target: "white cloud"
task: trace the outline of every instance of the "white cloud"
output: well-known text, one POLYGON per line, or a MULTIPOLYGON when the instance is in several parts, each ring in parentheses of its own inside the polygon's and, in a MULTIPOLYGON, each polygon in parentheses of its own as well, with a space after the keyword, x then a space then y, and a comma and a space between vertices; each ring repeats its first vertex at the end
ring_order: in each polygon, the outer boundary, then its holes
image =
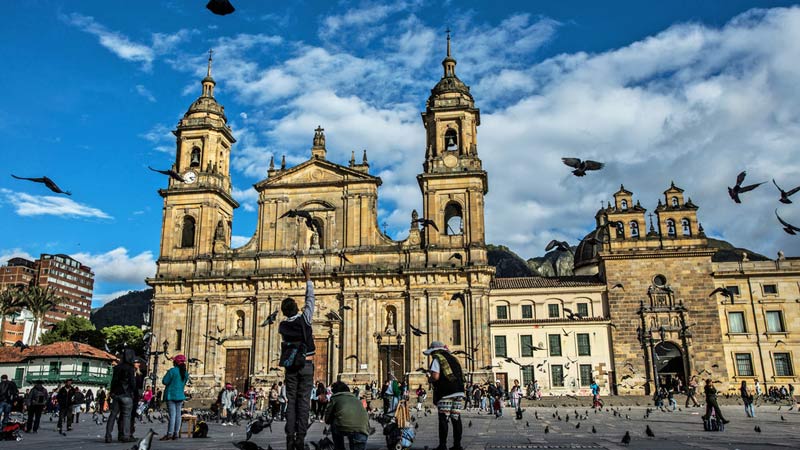
POLYGON ((82 217, 91 217, 105 219, 112 219, 111 216, 99 209, 77 202, 66 196, 51 196, 47 195, 41 196, 12 191, 7 189, 0 189, 0 193, 4 195, 7 202, 13 205, 17 214, 21 216, 27 216, 50 215, 73 218, 82 217))
POLYGON ((0 250, 0 265, 5 265, 9 259, 18 257, 33 261, 38 258, 32 255, 26 251, 17 247, 12 249, 6 249, 0 250))
POLYGON ((154 95, 143 85, 140 84, 135 86, 135 89, 136 93, 148 100, 150 102, 155 102, 157 101, 154 95))
POLYGON ((121 290, 103 294, 95 293, 92 297, 92 301, 93 307, 100 307, 113 300, 131 292, 131 290, 121 290))
POLYGON ((175 152, 175 137, 172 133, 170 128, 160 123, 154 125, 151 129, 146 132, 139 135, 139 137, 153 144, 153 149, 159 152, 171 154, 175 152))
POLYGON ((130 255, 128 250, 124 247, 119 247, 104 253, 95 254, 89 253, 77 253, 70 256, 76 260, 90 267, 96 276, 95 281, 102 284, 113 283, 144 284, 144 279, 155 275, 156 267, 154 256, 151 251, 144 251, 136 255, 130 255))
POLYGON ((246 236, 242 236, 232 235, 231 238, 231 247, 234 248, 242 247, 243 246, 249 242, 251 238, 246 236))
POLYGON ((250 186, 244 189, 240 189, 234 186, 232 190, 232 195, 237 202, 239 202, 245 211, 252 212, 257 210, 257 202, 259 194, 255 189, 250 186))
POLYGON ((181 30, 173 34, 159 33, 152 33, 150 45, 136 42, 127 36, 117 31, 110 30, 98 22, 91 16, 87 16, 76 13, 72 13, 61 17, 65 22, 97 37, 99 44, 124 60, 141 63, 143 70, 149 71, 156 57, 170 51, 176 46, 189 38, 195 31, 181 30))

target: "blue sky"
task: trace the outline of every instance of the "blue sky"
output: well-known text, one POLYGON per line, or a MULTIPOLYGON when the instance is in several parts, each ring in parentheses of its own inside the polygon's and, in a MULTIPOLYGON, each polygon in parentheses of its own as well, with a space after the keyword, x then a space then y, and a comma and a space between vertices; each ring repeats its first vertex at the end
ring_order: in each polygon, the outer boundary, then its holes
MULTIPOLYGON (((144 287, 143 278, 152 274, 159 244, 162 200, 155 191, 167 182, 145 166, 169 167, 175 156, 170 131, 200 91, 207 49, 215 48, 216 97, 224 106, 237 139, 232 158, 234 194, 243 205, 234 214, 234 242, 243 242, 255 229, 255 193, 250 186, 264 177, 269 158, 286 155, 290 165, 306 160, 316 124, 325 127, 330 159, 345 164, 352 150, 368 149, 372 172, 383 177, 379 220, 395 238, 405 237, 410 210, 422 204, 415 178, 424 157, 424 134, 419 116, 430 89, 441 75, 445 28, 451 27, 458 74, 470 86, 483 115, 477 147, 490 176, 487 216, 487 242, 507 245, 524 257, 539 256, 545 243, 554 237, 574 244, 594 226, 594 212, 623 182, 650 211, 673 178, 700 207, 699 217, 708 233, 773 257, 780 248, 790 255, 800 255, 800 240, 782 233, 775 220, 776 192, 770 183, 749 194, 743 205, 734 205, 725 193, 739 171, 747 169, 749 181, 766 181, 774 177, 786 189, 800 184, 800 168, 796 161, 800 139, 800 9, 780 1, 656 2, 439 2, 416 0, 393 2, 270 2, 237 0, 237 12, 224 18, 210 14, 200 1, 147 2, 147 10, 131 2, 14 2, 6 7, 6 26, 0 29, 3 82, 0 122, 4 171, 24 176, 48 175, 74 196, 56 198, 40 186, 0 176, 0 258, 49 252, 72 254, 96 270, 96 305, 120 292, 144 287), (562 155, 606 161, 608 169, 578 180, 559 163, 562 155)), ((800 225, 798 205, 780 206, 781 216, 800 225)))

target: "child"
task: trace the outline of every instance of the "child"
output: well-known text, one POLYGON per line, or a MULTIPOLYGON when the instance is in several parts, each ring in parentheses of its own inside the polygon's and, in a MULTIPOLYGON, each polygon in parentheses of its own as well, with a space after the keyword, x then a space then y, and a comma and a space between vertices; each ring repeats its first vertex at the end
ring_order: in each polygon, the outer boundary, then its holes
POLYGON ((502 416, 502 398, 499 396, 495 396, 493 406, 496 417, 498 418, 502 416))

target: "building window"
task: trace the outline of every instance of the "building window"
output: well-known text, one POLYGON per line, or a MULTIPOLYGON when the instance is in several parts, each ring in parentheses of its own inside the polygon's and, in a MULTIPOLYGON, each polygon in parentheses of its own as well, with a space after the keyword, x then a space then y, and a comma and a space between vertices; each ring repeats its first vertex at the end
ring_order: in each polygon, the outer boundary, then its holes
POLYGON ((746 333, 746 328, 744 316, 744 312, 729 312, 728 317, 729 333, 746 333))
POLYGON ((551 365, 551 387, 564 387, 563 365, 551 365))
POLYGON ((445 133, 444 140, 445 138, 445 150, 450 151, 454 151, 459 149, 457 131, 454 129, 448 127, 445 133))
POLYGON ((558 318, 560 317, 560 313, 559 306, 558 304, 549 304, 548 307, 548 317, 551 318, 558 318))
POLYGON ((627 200, 624 199, 620 201, 621 208, 623 211, 628 209, 628 204, 627 200))
POLYGON ((175 350, 181 350, 182 346, 182 330, 177 328, 176 333, 175 350))
POLYGON ((506 337, 504 336, 495 336, 495 357, 507 357, 506 337))
POLYGON ((578 315, 582 318, 587 317, 589 317, 589 308, 587 303, 578 303, 577 306, 578 315))
POLYGON ((726 286, 726 290, 727 289, 736 296, 739 296, 740 294, 739 286, 738 285, 734 285, 732 286, 726 286))
POLYGON ((61 363, 60 361, 56 361, 54 362, 50 362, 49 365, 49 375, 53 376, 57 376, 60 375, 60 371, 61 363))
POLYGON ((785 332, 784 324, 781 311, 766 311, 767 332, 776 333, 780 333, 785 332))
POLYGON ((527 304, 521 306, 521 311, 523 320, 524 319, 532 319, 533 317, 533 305, 527 304))
POLYGON ((679 206, 679 202, 677 197, 673 196, 671 200, 672 205, 673 207, 677 207, 679 206))
POLYGON ((676 237, 676 228, 675 223, 673 219, 667 219, 666 224, 667 229, 667 233, 669 237, 676 237))
POLYGON ((81 375, 89 375, 90 365, 88 362, 83 362, 81 368, 81 375))
POLYGON ((786 377, 795 375, 793 373, 790 355, 789 353, 774 353, 773 356, 774 363, 776 376, 784 376, 786 377))
POLYGON ((585 333, 577 333, 578 355, 581 356, 591 356, 591 348, 589 338, 589 334, 585 333))
POLYGON ((616 230, 616 234, 618 238, 624 238, 624 226, 623 222, 619 221, 617 224, 616 230))
POLYGON ((455 346, 461 345, 461 325, 460 320, 453 320, 452 323, 453 328, 452 343, 455 346))
POLYGON ((639 229, 638 222, 634 221, 631 221, 629 227, 630 225, 630 233, 631 237, 639 237, 639 229))
POLYGON ((523 385, 528 385, 529 383, 533 383, 534 379, 534 371, 533 367, 529 366, 524 366, 526 367, 522 367, 522 381, 523 385))
POLYGON ((754 376, 751 355, 748 353, 736 353, 735 356, 738 376, 754 376))
POLYGON ((548 334, 549 350, 549 356, 562 356, 561 343, 561 334, 548 334))
POLYGON ((195 219, 190 216, 185 216, 183 219, 183 223, 181 239, 181 247, 185 248, 189 248, 194 247, 195 237, 195 219))
POLYGON ((778 293, 777 286, 778 285, 772 284, 764 284, 763 287, 763 293, 766 295, 775 295, 778 293))
POLYGON ((196 147, 194 147, 191 152, 190 161, 190 167, 200 167, 201 161, 201 152, 200 148, 196 147))
POLYGON ((582 364, 579 366, 580 376, 580 386, 590 386, 593 378, 592 373, 592 366, 589 364, 582 364))
POLYGON ((530 335, 521 335, 520 338, 521 350, 520 355, 523 357, 533 357, 533 348, 532 350, 533 345, 532 336, 530 335))
POLYGON ((683 237, 684 236, 691 236, 691 231, 690 222, 689 220, 685 218, 681 220, 682 230, 683 237))
POLYGON ((497 319, 500 320, 504 320, 508 319, 508 306, 506 305, 498 305, 496 308, 497 319))
POLYGON ((445 235, 463 235, 462 209, 461 205, 456 202, 451 201, 446 205, 444 213, 445 213, 445 228, 446 226, 445 235))
POLYGON ((24 368, 16 368, 15 371, 14 379, 13 380, 17 386, 23 386, 22 381, 23 383, 24 373, 24 368))

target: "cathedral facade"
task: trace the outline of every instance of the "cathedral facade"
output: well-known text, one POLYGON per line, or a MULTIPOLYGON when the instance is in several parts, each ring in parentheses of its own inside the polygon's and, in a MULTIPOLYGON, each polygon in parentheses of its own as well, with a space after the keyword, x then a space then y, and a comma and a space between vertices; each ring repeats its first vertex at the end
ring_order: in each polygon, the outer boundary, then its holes
POLYGON ((266 178, 254 185, 259 194, 258 220, 251 240, 241 248, 230 248, 233 213, 239 204, 231 197, 230 150, 235 141, 221 105, 216 101, 210 61, 202 92, 177 125, 175 170, 185 181, 170 179, 168 187, 159 191, 164 201, 160 253, 156 275, 147 281, 154 289, 153 325, 154 341, 168 352, 157 357, 165 364, 167 355, 181 353, 201 361, 192 368, 194 387, 200 396, 212 393, 229 381, 240 388, 270 383, 283 376, 277 365, 280 343, 277 326, 264 322, 286 296, 302 298, 304 286, 298 267, 303 261, 312 264, 317 304, 314 326, 316 378, 327 383, 338 377, 349 382, 381 381, 389 372, 417 384, 425 379, 416 369, 428 363, 422 352, 433 339, 445 342, 454 350, 463 350, 462 363, 469 372, 478 373, 491 362, 487 292, 495 269, 488 265, 484 234, 484 197, 488 189, 487 175, 478 156, 477 131, 481 116, 468 87, 457 76, 448 38, 442 78, 432 90, 421 119, 428 142, 419 155, 423 170, 417 177, 422 197, 423 211, 409 211, 409 237, 397 242, 379 231, 377 216, 379 177, 370 174, 366 151, 358 164, 354 155, 346 166, 328 160, 324 129, 316 128, 308 160, 294 167, 271 163, 266 178))

